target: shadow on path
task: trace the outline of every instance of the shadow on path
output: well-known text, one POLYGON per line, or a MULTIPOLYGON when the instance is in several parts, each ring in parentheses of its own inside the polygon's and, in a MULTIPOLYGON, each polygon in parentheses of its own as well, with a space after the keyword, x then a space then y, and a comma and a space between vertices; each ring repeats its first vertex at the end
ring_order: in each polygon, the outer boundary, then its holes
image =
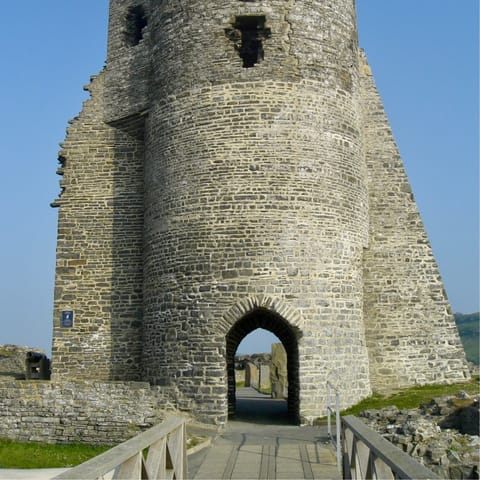
POLYGON ((326 434, 326 428, 309 426, 301 427, 289 421, 286 401, 273 399, 268 395, 263 395, 251 388, 239 388, 236 392, 236 414, 228 420, 223 431, 217 435, 210 447, 193 455, 188 458, 189 470, 189 479, 206 480, 233 478, 242 479, 340 479, 335 456, 326 434))
POLYGON ((287 400, 273 399, 268 395, 262 394, 249 387, 245 388, 237 388, 236 393, 236 406, 235 415, 230 419, 236 421, 267 425, 293 425, 292 420, 288 417, 287 400))

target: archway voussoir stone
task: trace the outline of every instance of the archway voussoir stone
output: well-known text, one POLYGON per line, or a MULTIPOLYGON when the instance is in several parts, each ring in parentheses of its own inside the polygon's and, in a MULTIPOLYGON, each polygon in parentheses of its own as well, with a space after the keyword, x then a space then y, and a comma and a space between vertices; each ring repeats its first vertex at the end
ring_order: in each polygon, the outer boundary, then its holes
POLYGON ((263 295, 262 295, 243 298, 223 313, 222 318, 221 326, 225 328, 224 333, 227 333, 234 323, 239 320, 242 316, 246 315, 256 309, 263 309, 269 312, 275 313, 284 318, 293 326, 299 327, 301 323, 301 316, 299 312, 294 309, 291 305, 285 304, 282 300, 263 295))

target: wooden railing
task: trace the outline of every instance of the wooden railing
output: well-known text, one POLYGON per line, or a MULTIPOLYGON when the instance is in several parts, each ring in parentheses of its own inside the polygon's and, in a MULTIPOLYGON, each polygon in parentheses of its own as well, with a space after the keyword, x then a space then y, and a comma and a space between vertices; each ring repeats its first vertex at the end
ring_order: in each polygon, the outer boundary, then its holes
POLYGON ((102 479, 109 474, 107 478, 132 480, 173 479, 179 480, 188 478, 186 447, 186 428, 185 419, 178 417, 172 417, 162 423, 91 459, 57 476, 53 480, 65 480, 69 479, 86 480, 102 479), (148 452, 144 452, 148 447, 148 452))
POLYGON ((343 479, 379 479, 383 480, 398 479, 411 479, 420 480, 441 478, 426 468, 400 449, 382 437, 357 418, 351 415, 342 417, 343 457, 343 479))

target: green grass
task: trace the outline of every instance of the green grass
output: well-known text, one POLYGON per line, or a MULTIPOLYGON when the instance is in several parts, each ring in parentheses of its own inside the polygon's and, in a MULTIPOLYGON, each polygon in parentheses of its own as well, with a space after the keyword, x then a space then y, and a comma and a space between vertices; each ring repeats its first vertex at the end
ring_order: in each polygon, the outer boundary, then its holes
POLYGON ((0 356, 5 357, 7 357, 14 356, 15 352, 15 351, 10 349, 0 348, 0 356))
POLYGON ((107 446, 96 446, 77 444, 71 444, 53 445, 31 442, 26 443, 0 439, 0 468, 53 468, 70 467, 75 466, 111 448, 107 446))
MULTIPOLYGON (((28 469, 33 468, 61 468, 74 467, 112 448, 111 446, 97 446, 81 444, 46 444, 34 442, 17 442, 10 440, 0 439, 0 468, 15 468, 28 469)), ((189 434, 187 444, 189 449, 205 441, 207 437, 190 435, 189 434)))
POLYGON ((436 397, 454 395, 461 390, 466 392, 471 395, 480 394, 480 386, 478 377, 475 377, 471 382, 449 385, 428 385, 404 389, 394 394, 387 396, 376 393, 350 408, 341 412, 342 415, 358 415, 360 411, 370 409, 379 409, 393 405, 400 409, 409 409, 416 408, 423 403, 427 403, 431 400, 436 397))

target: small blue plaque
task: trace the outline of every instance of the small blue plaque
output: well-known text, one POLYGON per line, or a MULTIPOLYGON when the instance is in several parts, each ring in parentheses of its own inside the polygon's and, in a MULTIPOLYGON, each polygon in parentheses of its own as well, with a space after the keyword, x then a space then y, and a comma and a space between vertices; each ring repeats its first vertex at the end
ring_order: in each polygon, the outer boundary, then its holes
POLYGON ((61 320, 61 327, 64 328, 71 328, 73 325, 73 320, 74 312, 72 311, 62 311, 61 320))

